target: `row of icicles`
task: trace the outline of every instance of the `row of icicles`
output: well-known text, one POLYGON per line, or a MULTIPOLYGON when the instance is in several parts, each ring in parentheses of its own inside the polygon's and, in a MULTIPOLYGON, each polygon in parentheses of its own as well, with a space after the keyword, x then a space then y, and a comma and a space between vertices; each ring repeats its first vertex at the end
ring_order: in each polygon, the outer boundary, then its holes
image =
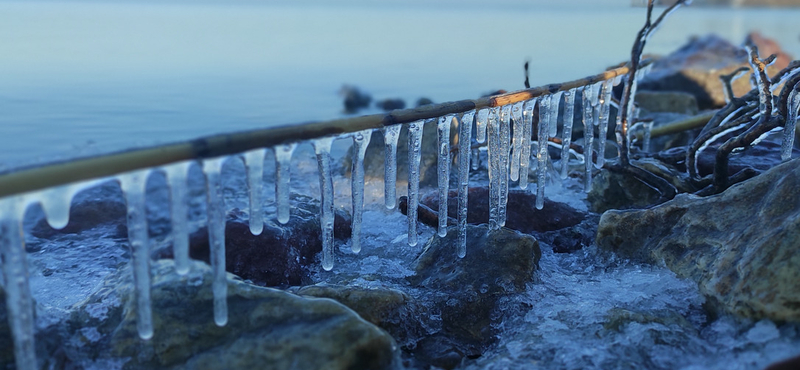
MULTIPOLYGON (((472 127, 476 128, 475 141, 480 144, 488 142, 488 171, 490 182, 490 228, 500 228, 505 224, 509 181, 518 181, 520 189, 527 189, 532 144, 545 143, 557 134, 558 113, 563 96, 564 110, 560 177, 567 178, 569 153, 585 163, 585 188, 590 189, 592 167, 602 168, 605 156, 604 139, 597 145, 597 161, 592 163, 591 149, 583 155, 570 150, 575 101, 578 92, 582 91, 582 116, 585 136, 584 148, 593 148, 594 125, 598 126, 599 138, 605 138, 607 134, 612 88, 621 82, 622 75, 612 79, 503 106, 469 111, 459 115, 446 115, 437 119, 439 200, 446 200, 449 192, 450 162, 450 127, 458 128, 458 153, 471 153, 458 156, 458 257, 465 257, 467 250, 466 230, 469 169, 478 169, 479 150, 472 147, 472 127), (533 112, 538 103, 539 109, 537 140, 532 142, 533 112)), ((0 245, 3 255, 4 288, 14 341, 17 369, 37 369, 34 342, 34 307, 29 288, 21 221, 28 206, 39 202, 51 227, 58 229, 67 226, 72 195, 109 179, 98 179, 0 199, 0 245)), ((334 139, 352 138, 355 157, 352 174, 352 251, 359 252, 361 223, 364 198, 364 158, 371 135, 371 129, 334 137, 312 139, 320 173, 322 246, 322 268, 330 271, 334 264, 334 246, 333 229, 334 213, 330 150, 334 139)), ((153 328, 150 293, 150 263, 145 201, 145 185, 152 168, 116 176, 126 199, 128 231, 135 292, 138 334, 144 340, 153 337, 153 328)), ((228 320, 225 260, 225 208, 221 193, 220 176, 222 166, 229 156, 202 160, 202 169, 206 179, 208 223, 215 324, 225 326, 228 320)), ((188 169, 195 160, 160 167, 166 173, 170 194, 173 251, 177 274, 186 274, 190 267, 186 199, 186 182, 188 169)), ((417 245, 417 216, 422 136, 424 120, 408 123, 409 178, 408 183, 408 245, 417 245)), ((263 166, 266 148, 241 153, 247 169, 250 203, 250 229, 255 236, 263 231, 262 190, 263 166)), ((290 219, 289 193, 290 162, 297 143, 275 146, 277 221, 285 225, 290 219)), ((381 128, 385 142, 385 206, 390 209, 396 207, 396 156, 401 124, 381 128)), ((536 208, 543 208, 548 159, 547 145, 535 145, 537 189, 536 208)), ((447 235, 447 201, 439 201, 438 236, 447 235)), ((644 74, 644 70, 637 75, 637 80, 644 74)))

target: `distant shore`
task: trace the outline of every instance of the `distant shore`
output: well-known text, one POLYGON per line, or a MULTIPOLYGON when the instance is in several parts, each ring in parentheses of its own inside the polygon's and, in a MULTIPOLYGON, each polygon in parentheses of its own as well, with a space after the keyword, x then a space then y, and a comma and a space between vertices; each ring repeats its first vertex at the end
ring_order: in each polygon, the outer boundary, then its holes
MULTIPOLYGON (((694 0, 691 6, 719 6, 742 7, 800 7, 800 0, 694 0)), ((666 6, 674 4, 677 0, 656 0, 656 5, 666 6)), ((645 0, 632 0, 632 6, 645 6, 648 2, 645 0)))

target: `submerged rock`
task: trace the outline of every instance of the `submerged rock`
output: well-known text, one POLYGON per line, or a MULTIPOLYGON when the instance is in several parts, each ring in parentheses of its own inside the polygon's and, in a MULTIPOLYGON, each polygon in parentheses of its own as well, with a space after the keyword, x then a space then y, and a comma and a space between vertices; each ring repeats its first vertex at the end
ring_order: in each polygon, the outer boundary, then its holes
POLYGON ((152 297, 154 337, 146 341, 139 339, 136 328, 136 307, 129 269, 124 269, 107 280, 106 286, 82 304, 73 316, 72 322, 78 327, 92 328, 97 335, 83 344, 96 347, 97 356, 111 355, 130 359, 125 368, 218 369, 247 369, 260 368, 283 369, 351 369, 358 368, 381 369, 391 368, 396 360, 395 342, 388 334, 363 320, 351 310, 329 299, 306 299, 282 291, 257 287, 228 277, 228 323, 220 328, 213 320, 210 266, 193 260, 190 272, 182 277, 175 272, 173 261, 163 260, 153 263, 152 297))
POLYGON ((713 309, 742 317, 758 319, 763 318, 780 321, 800 322, 800 254, 796 253, 800 245, 800 160, 794 160, 778 166, 757 177, 733 186, 719 195, 702 198, 687 194, 678 195, 675 199, 650 209, 631 211, 608 211, 602 215, 596 241, 599 247, 615 252, 623 257, 651 263, 664 264, 679 276, 695 280, 713 309))
MULTIPOLYGON (((282 287, 302 285, 310 283, 307 267, 316 262, 316 256, 322 249, 318 202, 305 196, 292 195, 292 214, 288 223, 282 226, 270 218, 266 220, 261 234, 253 235, 250 230, 248 218, 240 211, 234 210, 229 213, 225 231, 226 255, 226 271, 234 274, 259 286, 282 287)), ((209 263, 209 244, 207 227, 190 234, 190 257, 209 263)), ((337 208, 334 223, 335 227, 334 234, 336 238, 350 238, 350 216, 337 208)), ((156 258, 173 258, 171 249, 157 252, 156 258)))
POLYGON ((405 108, 406 104, 404 100, 397 98, 389 98, 391 99, 386 99, 376 102, 376 107, 377 107, 385 111, 388 111, 405 108))
POLYGON ((372 97, 368 94, 361 91, 358 87, 349 85, 343 85, 339 92, 344 98, 344 102, 343 102, 346 113, 356 113, 358 110, 369 107, 370 102, 372 101, 372 97))
POLYGON ((441 314, 441 331, 434 336, 418 344, 414 353, 428 362, 438 366, 452 363, 454 355, 458 357, 480 355, 487 346, 495 341, 496 329, 492 326, 501 315, 494 315, 500 299, 506 296, 523 292, 526 285, 534 280, 541 253, 537 240, 531 236, 507 229, 491 230, 484 226, 471 226, 467 228, 468 246, 465 258, 458 258, 455 252, 458 241, 456 233, 452 232, 442 238, 432 238, 425 247, 424 252, 417 258, 414 276, 407 278, 413 286, 430 290, 436 293, 429 298, 441 314), (425 358, 437 353, 445 357, 439 358, 425 358))

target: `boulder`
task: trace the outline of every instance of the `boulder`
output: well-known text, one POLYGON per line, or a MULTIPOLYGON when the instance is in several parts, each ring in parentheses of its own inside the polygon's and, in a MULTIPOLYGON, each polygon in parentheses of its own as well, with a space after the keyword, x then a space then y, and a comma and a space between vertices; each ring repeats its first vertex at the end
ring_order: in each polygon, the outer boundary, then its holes
POLYGON ((85 345, 94 346, 100 356, 110 354, 118 358, 130 358, 125 368, 136 369, 180 368, 193 369, 246 369, 259 368, 282 369, 347 369, 360 368, 379 369, 392 368, 396 360, 395 342, 388 334, 363 320, 351 310, 332 300, 303 298, 278 290, 258 287, 236 280, 230 275, 228 279, 228 323, 221 328, 214 323, 210 266, 193 260, 190 272, 183 276, 176 274, 172 260, 163 260, 152 263, 152 299, 154 336, 148 341, 140 340, 136 328, 136 307, 130 271, 127 267, 108 279, 105 286, 79 306, 71 320, 77 328, 92 328, 96 334, 94 339, 85 341, 85 345))
POLYGON ((630 211, 607 211, 601 217, 596 240, 597 246, 632 260, 666 265, 680 277, 695 280, 713 311, 730 313, 741 317, 781 321, 800 322, 800 257, 797 251, 800 246, 800 160, 793 160, 778 166, 754 178, 735 185, 718 195, 703 198, 689 194, 680 194, 675 199, 650 209, 630 211))
POLYGON ((635 100, 638 107, 649 112, 664 112, 677 113, 689 115, 694 115, 698 113, 698 106, 697 101, 694 95, 685 92, 677 91, 653 91, 643 90, 636 92, 635 100))
MULTIPOLYGON (((668 56, 657 60, 652 70, 639 85, 639 90, 674 91, 683 91, 695 96, 700 109, 718 108, 726 104, 719 75, 729 74, 741 67, 749 67, 746 52, 741 48, 714 34, 691 38, 688 43, 668 56)), ((775 42, 753 32, 752 37, 758 47, 761 58, 777 53, 779 56, 775 63, 768 68, 769 76, 786 67, 792 58, 781 50, 775 42)), ((748 73, 734 81, 733 87, 735 96, 741 96, 751 90, 748 73)))
POLYGON ((537 240, 531 236, 507 229, 490 230, 485 226, 467 226, 468 243, 466 257, 457 258, 456 249, 458 241, 457 233, 452 232, 442 238, 432 238, 426 245, 423 252, 416 260, 415 275, 408 278, 413 286, 435 292, 428 298, 441 316, 441 331, 427 340, 433 342, 427 347, 424 341, 418 344, 415 353, 423 355, 427 353, 447 354, 445 359, 427 359, 435 365, 441 360, 450 363, 452 355, 458 353, 460 357, 479 355, 487 346, 495 341, 496 330, 492 325, 501 316, 494 313, 501 298, 524 291, 526 284, 533 282, 541 254, 537 240), (449 343, 448 348, 431 348, 435 343, 449 343))

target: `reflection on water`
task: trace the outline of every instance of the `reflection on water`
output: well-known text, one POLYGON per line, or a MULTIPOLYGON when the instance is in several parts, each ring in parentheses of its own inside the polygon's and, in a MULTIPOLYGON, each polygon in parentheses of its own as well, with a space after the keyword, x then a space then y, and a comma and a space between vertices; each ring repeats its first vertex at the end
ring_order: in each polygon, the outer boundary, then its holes
MULTIPOLYGON (((437 102, 476 97, 493 89, 522 89, 522 63, 530 58, 533 69, 532 84, 559 82, 591 74, 627 58, 632 40, 643 20, 643 8, 631 8, 629 0, 578 0, 567 2, 506 0, 498 2, 439 0, 435 2, 397 1, 300 2, 238 3, 173 1, 165 4, 152 2, 123 3, 108 0, 91 2, 0 2, 0 42, 4 47, 0 68, 0 169, 53 160, 193 138, 202 135, 342 116, 341 99, 336 93, 343 83, 355 84, 372 93, 376 99, 399 97, 411 102, 424 95, 437 102)), ((665 53, 680 46, 691 35, 713 31, 738 42, 752 28, 778 40, 789 53, 800 56, 797 22, 800 10, 689 8, 678 11, 650 41, 647 52, 665 53)))

